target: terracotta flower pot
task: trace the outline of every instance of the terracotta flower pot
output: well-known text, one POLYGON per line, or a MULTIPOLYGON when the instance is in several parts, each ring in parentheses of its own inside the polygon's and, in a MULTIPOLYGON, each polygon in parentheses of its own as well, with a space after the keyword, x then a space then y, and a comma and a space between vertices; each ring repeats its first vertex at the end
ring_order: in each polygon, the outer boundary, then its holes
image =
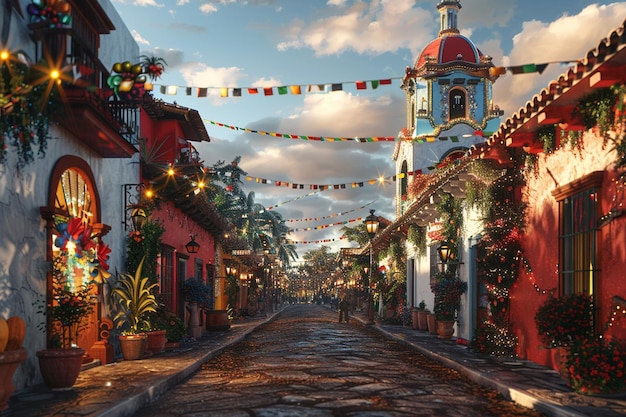
POLYGON ((8 401, 14 391, 14 387, 12 380, 15 371, 20 364, 27 356, 27 352, 25 348, 22 347, 18 349, 2 352, 0 354, 0 412, 8 408, 8 401))
POLYGON ((416 329, 415 330, 419 329, 419 311, 414 309, 413 311, 412 309, 412 329, 416 329))
POLYGON ((146 345, 148 337, 146 333, 131 335, 123 335, 119 337, 120 345, 122 353, 124 360, 136 360, 143 359, 146 348, 146 345))
POLYGON ((40 371, 47 386, 54 390, 63 390, 70 389, 74 384, 81 370, 85 350, 81 348, 75 348, 67 349, 55 348, 53 349, 45 349, 35 352, 38 358, 40 371))
POLYGON ((230 321, 228 317, 228 310, 206 310, 206 329, 210 331, 219 331, 228 330, 230 327, 230 321))
POLYGON ((154 331, 147 332, 146 352, 147 351, 154 355, 161 353, 165 348, 165 344, 167 340, 166 337, 166 330, 156 330, 154 331))
POLYGON ((427 310, 421 310, 419 311, 418 312, 418 329, 420 330, 427 331, 428 329, 428 317, 429 311, 427 310))
POLYGON ((451 338, 454 333, 454 321, 437 321, 437 333, 440 339, 442 339, 446 340, 451 338))
POLYGON ((437 334, 437 330, 435 317, 433 313, 427 313, 427 328, 430 334, 437 334))

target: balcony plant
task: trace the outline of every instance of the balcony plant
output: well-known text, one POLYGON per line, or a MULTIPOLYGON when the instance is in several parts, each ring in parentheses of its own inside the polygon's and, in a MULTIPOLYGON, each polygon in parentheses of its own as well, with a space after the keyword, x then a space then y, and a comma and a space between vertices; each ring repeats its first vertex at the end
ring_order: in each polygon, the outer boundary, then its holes
POLYGON ((158 286, 157 282, 150 284, 148 277, 142 277, 142 269, 144 260, 142 258, 134 275, 126 273, 120 274, 116 286, 112 291, 111 295, 118 310, 114 318, 116 325, 121 332, 120 341, 123 356, 125 360, 133 360, 143 358, 147 336, 145 332, 150 329, 149 314, 156 313, 157 305, 156 297, 153 293, 158 286))

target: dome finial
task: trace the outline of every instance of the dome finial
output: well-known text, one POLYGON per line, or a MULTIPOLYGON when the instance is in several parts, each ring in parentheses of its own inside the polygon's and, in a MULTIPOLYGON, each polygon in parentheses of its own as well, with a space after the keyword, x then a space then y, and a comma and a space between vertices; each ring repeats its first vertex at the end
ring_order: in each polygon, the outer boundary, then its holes
POLYGON ((460 0, 442 0, 437 4, 437 8, 440 13, 440 31, 439 35, 444 36, 450 33, 459 33, 458 26, 458 13, 461 8, 460 0))

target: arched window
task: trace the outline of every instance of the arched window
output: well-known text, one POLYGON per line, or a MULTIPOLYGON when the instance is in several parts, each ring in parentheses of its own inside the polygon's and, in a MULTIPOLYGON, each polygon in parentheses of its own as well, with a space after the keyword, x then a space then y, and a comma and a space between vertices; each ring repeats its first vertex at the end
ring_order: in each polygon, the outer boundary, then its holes
POLYGON ((449 119, 452 120, 466 117, 466 103, 467 97, 466 93, 463 89, 459 88, 455 88, 450 91, 449 95, 449 99, 450 115, 449 119))

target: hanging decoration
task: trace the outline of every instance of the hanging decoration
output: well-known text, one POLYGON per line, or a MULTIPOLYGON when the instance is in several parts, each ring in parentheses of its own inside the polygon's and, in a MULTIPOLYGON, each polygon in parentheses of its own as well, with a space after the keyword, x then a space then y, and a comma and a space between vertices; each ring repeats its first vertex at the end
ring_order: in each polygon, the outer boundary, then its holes
POLYGON ((319 217, 312 218, 290 219, 285 220, 285 223, 304 222, 313 221, 317 221, 337 217, 344 215, 361 210, 367 207, 375 202, 376 200, 373 201, 358 208, 350 210, 344 212, 336 213, 330 215, 319 217))
MULTIPOLYGON (((405 177, 405 173, 399 173, 401 174, 362 181, 349 183, 331 184, 298 184, 285 181, 274 180, 250 176, 245 177, 247 181, 253 181, 260 184, 274 185, 278 187, 285 187, 295 189, 308 189, 317 191, 334 190, 352 188, 360 188, 364 187, 366 183, 370 185, 381 184, 387 183, 391 181, 395 182, 397 179, 401 179, 405 177)), ((406 175, 411 176, 419 173, 419 170, 407 173, 406 175)))
POLYGON ((32 0, 32 3, 27 6, 27 11, 30 16, 30 23, 47 23, 52 28, 58 28, 71 25, 72 20, 71 13, 71 6, 66 0, 32 0))
POLYGON ((317 244, 330 243, 345 239, 344 238, 343 236, 339 238, 334 238, 318 240, 304 241, 296 241, 288 239, 286 240, 287 244, 299 244, 303 245, 310 244, 317 244))
POLYGON ((258 87, 196 87, 159 84, 161 94, 172 95, 177 95, 179 90, 185 90, 186 96, 196 95, 200 98, 207 97, 210 90, 214 90, 219 91, 220 97, 225 98, 230 96, 235 97, 241 97, 244 91, 250 96, 258 95, 262 92, 264 96, 273 96, 276 91, 276 95, 286 95, 290 93, 293 95, 301 95, 303 91, 307 93, 322 93, 339 91, 343 91, 345 84, 349 85, 353 84, 357 90, 366 90, 368 82, 371 89, 376 89, 382 85, 391 85, 393 80, 401 80, 403 77, 394 77, 392 78, 362 81, 350 81, 338 83, 308 84, 258 87))
POLYGON ((348 220, 339 222, 335 222, 335 223, 303 228, 295 228, 290 230, 294 232, 301 231, 306 231, 319 230, 332 227, 339 226, 344 226, 344 225, 356 222, 360 222, 364 220, 362 217, 352 219, 348 220))
POLYGON ((0 165, 4 165, 7 161, 7 152, 9 147, 15 148, 18 157, 17 164, 18 170, 35 161, 34 147, 38 146, 38 157, 44 157, 47 146, 49 119, 55 109, 54 102, 56 98, 56 82, 61 76, 58 71, 51 70, 44 61, 36 66, 31 64, 26 55, 22 53, 12 54, 2 51, 0 57, 0 165), (34 83, 38 79, 45 81, 34 83))
POLYGON ((114 95, 117 100, 131 101, 141 99, 147 90, 151 90, 150 84, 146 85, 147 77, 143 72, 143 68, 141 64, 132 64, 129 60, 122 63, 118 62, 113 65, 112 69, 112 73, 107 80, 107 84, 112 90, 114 95))
POLYGON ((257 130, 240 127, 205 119, 204 121, 216 126, 227 128, 233 130, 243 131, 249 133, 253 133, 265 136, 270 136, 291 139, 298 139, 310 141, 337 142, 353 141, 362 143, 377 142, 395 142, 395 136, 349 137, 341 137, 319 136, 300 135, 271 132, 257 130))
MULTIPOLYGON (((326 93, 330 92, 343 91, 346 85, 353 85, 357 91, 365 90, 369 87, 374 90, 383 85, 391 85, 393 80, 401 80, 405 77, 391 77, 391 78, 367 80, 365 81, 349 81, 334 83, 308 84, 300 84, 276 86, 254 87, 238 87, 216 86, 202 87, 159 84, 159 90, 161 94, 168 95, 177 95, 180 90, 184 90, 186 96, 190 96, 194 95, 200 98, 205 98, 209 96, 209 91, 214 91, 219 92, 219 96, 223 98, 234 97, 240 97, 245 93, 250 96, 256 96, 262 94, 263 96, 286 95, 301 95, 303 92, 308 93, 326 93)), ((509 72, 513 75, 536 73, 542 74, 549 64, 557 64, 566 65, 576 63, 576 60, 542 63, 531 63, 522 65, 503 67, 494 67, 490 68, 490 76, 494 77, 505 74, 509 72)))

